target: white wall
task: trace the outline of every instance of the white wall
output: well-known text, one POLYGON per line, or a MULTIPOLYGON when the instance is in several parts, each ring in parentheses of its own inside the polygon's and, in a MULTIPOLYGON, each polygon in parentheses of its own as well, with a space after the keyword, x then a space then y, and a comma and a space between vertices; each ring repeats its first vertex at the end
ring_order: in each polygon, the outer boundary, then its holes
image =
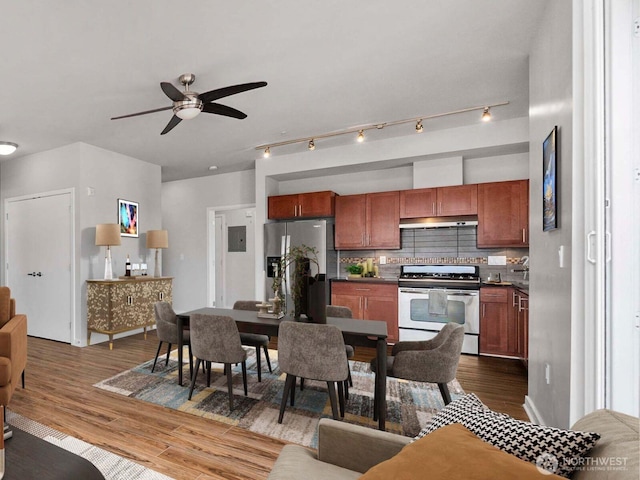
MULTIPOLYGON (((469 184, 526 179, 530 177, 529 166, 529 158, 530 154, 528 153, 511 154, 491 157, 477 158, 465 158, 463 161, 463 170, 464 184, 469 184)), ((539 171, 543 168, 540 166, 539 171)))
MULTIPOLYGON (((104 252, 95 246, 95 225, 99 223, 118 223, 117 198, 123 198, 138 202, 140 209, 140 231, 160 228, 160 167, 83 143, 75 143, 60 148, 3 162, 0 166, 1 175, 0 188, 2 204, 6 198, 63 189, 75 189, 75 250, 74 254, 75 306, 72 330, 73 334, 72 345, 86 345, 86 279, 102 278, 104 271, 104 252), (87 187, 95 188, 95 195, 88 196, 87 187)), ((124 263, 128 252, 134 260, 140 255, 146 255, 143 233, 140 238, 122 238, 122 246, 111 248, 115 275, 124 274, 124 263)), ((94 334, 91 342, 105 341, 107 336, 94 334)))
POLYGON ((244 171, 239 172, 164 183, 162 185, 162 227, 169 231, 169 248, 163 251, 163 275, 174 276, 174 310, 179 311, 186 311, 206 306, 207 295, 207 208, 235 206, 251 204, 255 203, 255 171, 244 171))
POLYGON ((241 208, 216 212, 224 216, 225 229, 222 233, 226 236, 228 227, 241 226, 246 226, 246 252, 228 252, 228 244, 224 242, 227 248, 227 252, 223 253, 225 260, 225 297, 221 306, 225 308, 232 308, 236 300, 255 300, 255 266, 256 262, 255 253, 255 208, 241 208))
POLYGON ((530 55, 530 194, 530 325, 529 374, 527 403, 542 423, 569 428, 570 418, 571 314, 571 292, 572 278, 570 264, 572 233, 572 56, 572 0, 559 0, 548 3, 530 55), (542 232, 542 143, 555 125, 558 126, 559 151, 558 160, 558 229, 550 232, 542 232), (563 244, 565 251, 565 268, 559 268, 558 249, 563 244), (545 367, 550 365, 550 384, 545 382, 545 367))

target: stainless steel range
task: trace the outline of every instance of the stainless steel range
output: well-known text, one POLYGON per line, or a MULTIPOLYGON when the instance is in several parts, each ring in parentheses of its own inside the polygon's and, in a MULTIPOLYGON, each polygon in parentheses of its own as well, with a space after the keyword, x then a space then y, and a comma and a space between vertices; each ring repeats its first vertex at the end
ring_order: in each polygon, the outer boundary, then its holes
POLYGON ((407 340, 424 340, 434 338, 447 322, 454 322, 465 326, 465 337, 463 347, 463 353, 478 354, 479 317, 480 309, 479 295, 480 283, 479 267, 464 265, 402 265, 399 278, 398 315, 400 341, 407 340))

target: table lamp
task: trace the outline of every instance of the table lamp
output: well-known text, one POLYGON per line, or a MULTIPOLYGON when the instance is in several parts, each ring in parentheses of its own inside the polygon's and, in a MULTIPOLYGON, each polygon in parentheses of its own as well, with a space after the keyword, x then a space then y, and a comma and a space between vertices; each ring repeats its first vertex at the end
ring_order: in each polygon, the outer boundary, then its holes
POLYGON ((104 279, 109 280, 113 279, 111 256, 110 246, 121 245, 120 228, 118 224, 98 224, 96 227, 96 246, 106 246, 105 267, 104 279))
POLYGON ((161 277, 161 270, 159 262, 158 255, 159 249, 164 248, 168 248, 168 230, 148 230, 146 236, 146 249, 156 248, 155 256, 155 260, 154 277, 161 277))

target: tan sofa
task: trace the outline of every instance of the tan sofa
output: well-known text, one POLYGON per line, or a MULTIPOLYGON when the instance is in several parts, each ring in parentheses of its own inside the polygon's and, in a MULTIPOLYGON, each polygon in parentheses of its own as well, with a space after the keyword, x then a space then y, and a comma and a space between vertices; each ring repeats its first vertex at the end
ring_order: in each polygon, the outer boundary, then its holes
MULTIPOLYGON (((410 438, 328 419, 321 419, 319 423, 318 451, 313 451, 301 446, 287 445, 282 451, 268 478, 272 480, 298 479, 313 480, 356 479, 373 466, 394 456, 406 445, 411 442, 410 438)), ((601 458, 603 462, 591 468, 585 468, 573 474, 572 480, 638 480, 640 472, 639 454, 640 444, 638 418, 607 410, 599 410, 582 418, 572 428, 576 430, 596 432, 602 436, 589 455, 591 459, 601 458), (617 463, 611 468, 602 465, 612 465, 611 461, 617 463)), ((428 472, 424 472, 424 479, 429 478, 428 472)))
POLYGON ((21 380, 24 389, 24 373, 27 362, 27 320, 25 314, 15 314, 15 300, 10 297, 10 289, 6 287, 0 287, 0 405, 7 406, 13 393, 21 380))

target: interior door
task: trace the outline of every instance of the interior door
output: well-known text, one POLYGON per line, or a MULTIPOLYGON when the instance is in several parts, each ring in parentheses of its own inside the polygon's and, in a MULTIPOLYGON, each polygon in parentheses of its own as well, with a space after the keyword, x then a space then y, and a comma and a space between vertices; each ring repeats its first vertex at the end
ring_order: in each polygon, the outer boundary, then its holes
POLYGON ((71 193, 58 194, 8 202, 6 224, 7 230, 7 283, 16 301, 16 310, 27 315, 28 321, 28 335, 54 340, 71 343, 71 252, 72 246, 71 193))

